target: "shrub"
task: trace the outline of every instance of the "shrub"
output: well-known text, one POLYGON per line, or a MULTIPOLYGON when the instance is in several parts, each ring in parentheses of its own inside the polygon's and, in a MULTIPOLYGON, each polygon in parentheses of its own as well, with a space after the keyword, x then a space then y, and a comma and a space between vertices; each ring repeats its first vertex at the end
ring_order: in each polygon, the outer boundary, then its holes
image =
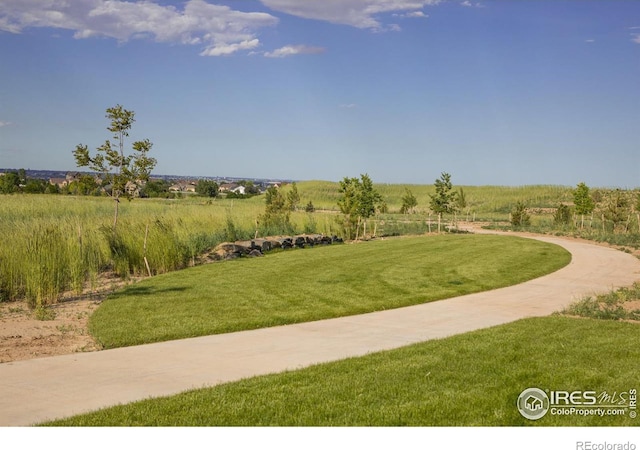
POLYGON ((565 226, 570 224, 572 216, 571 213, 571 209, 566 204, 561 204, 556 210, 554 214, 554 224, 556 225, 565 226))
POLYGON ((522 201, 518 201, 514 207, 511 211, 511 225, 515 227, 526 227, 530 225, 530 216, 527 211, 526 206, 522 201))

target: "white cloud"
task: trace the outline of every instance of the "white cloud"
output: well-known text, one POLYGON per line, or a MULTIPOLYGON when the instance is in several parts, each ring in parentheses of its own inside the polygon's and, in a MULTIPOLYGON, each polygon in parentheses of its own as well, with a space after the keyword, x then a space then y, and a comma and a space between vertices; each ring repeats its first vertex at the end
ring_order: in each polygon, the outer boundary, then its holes
POLYGON ((258 39, 251 39, 253 40, 243 41, 238 43, 230 44, 222 44, 205 49, 204 51, 200 53, 203 56, 223 56, 232 54, 239 50, 248 50, 253 49, 259 46, 260 44, 258 39))
POLYGON ((594 43, 595 41, 595 39, 586 39, 585 42, 588 43, 594 43))
POLYGON ((0 128, 3 127, 11 125, 11 122, 5 121, 0 121, 0 128))
POLYGON ((45 27, 72 30, 76 39, 84 39, 97 36, 113 38, 123 43, 131 39, 145 38, 160 42, 203 46, 202 55, 215 56, 232 54, 237 51, 255 48, 260 44, 256 34, 259 28, 276 25, 279 19, 267 13, 234 11, 228 6, 214 5, 202 0, 187 0, 182 10, 174 6, 157 4, 150 1, 135 2, 118 0, 17 0, 1 0, 0 5, 0 30, 15 33, 31 27, 45 27))
POLYGON ((357 105, 353 103, 348 103, 350 104, 340 104, 339 107, 345 109, 352 109, 357 107, 357 105))
POLYGON ((640 44, 640 34, 632 34, 632 36, 633 36, 631 40, 635 43, 640 44))
POLYGON ((468 0, 466 0, 461 3, 462 6, 468 7, 483 8, 484 6, 482 3, 478 2, 474 3, 468 0))
POLYGON ((327 49, 320 47, 313 47, 302 45, 288 45, 275 50, 271 52, 265 52, 264 55, 265 57, 276 58, 280 58, 292 56, 302 54, 317 54, 324 53, 327 49))
POLYGON ((406 12, 406 14, 419 13, 424 6, 438 4, 442 0, 307 0, 303 1, 297 0, 260 0, 263 4, 272 9, 281 12, 304 18, 327 21, 332 23, 352 26, 364 29, 383 30, 388 29, 375 16, 385 13, 406 12))

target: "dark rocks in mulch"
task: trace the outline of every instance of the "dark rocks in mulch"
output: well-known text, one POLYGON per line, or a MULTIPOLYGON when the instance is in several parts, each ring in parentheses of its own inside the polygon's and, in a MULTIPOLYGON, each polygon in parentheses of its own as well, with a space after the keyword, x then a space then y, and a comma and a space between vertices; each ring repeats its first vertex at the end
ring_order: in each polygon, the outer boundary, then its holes
POLYGON ((340 237, 315 234, 312 235, 306 234, 304 235, 271 237, 256 239, 249 241, 239 241, 231 243, 228 242, 220 244, 205 254, 202 258, 203 263, 209 262, 234 259, 241 257, 260 257, 265 253, 273 250, 280 249, 300 248, 311 247, 318 245, 330 245, 344 242, 340 237))

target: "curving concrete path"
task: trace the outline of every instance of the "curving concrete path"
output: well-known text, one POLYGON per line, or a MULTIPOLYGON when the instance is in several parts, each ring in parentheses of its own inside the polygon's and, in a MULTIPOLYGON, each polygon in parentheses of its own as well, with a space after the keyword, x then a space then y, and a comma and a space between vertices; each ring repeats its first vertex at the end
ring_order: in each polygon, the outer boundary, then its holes
POLYGON ((640 259, 613 249, 577 241, 541 236, 535 239, 560 245, 572 253, 572 263, 555 273, 515 286, 404 308, 349 317, 235 333, 202 337, 89 353, 82 353, 0 364, 0 426, 22 426, 151 397, 168 395, 195 388, 356 356, 505 323, 526 317, 547 315, 562 308, 581 296, 629 285, 640 279, 640 259))

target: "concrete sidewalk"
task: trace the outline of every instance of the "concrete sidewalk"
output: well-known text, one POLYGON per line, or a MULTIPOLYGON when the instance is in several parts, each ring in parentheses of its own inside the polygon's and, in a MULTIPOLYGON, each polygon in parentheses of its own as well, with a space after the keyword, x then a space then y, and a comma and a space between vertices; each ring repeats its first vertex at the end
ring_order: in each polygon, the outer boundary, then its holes
POLYGON ((169 395, 190 389, 356 356, 505 323, 526 317, 547 315, 562 308, 581 296, 629 285, 640 279, 640 261, 631 255, 608 248, 582 242, 550 237, 535 237, 539 240, 561 245, 572 253, 572 261, 568 266, 552 274, 515 286, 399 309, 308 323, 181 340, 89 353, 82 353, 0 364, 0 426, 27 425, 150 397, 169 395))

